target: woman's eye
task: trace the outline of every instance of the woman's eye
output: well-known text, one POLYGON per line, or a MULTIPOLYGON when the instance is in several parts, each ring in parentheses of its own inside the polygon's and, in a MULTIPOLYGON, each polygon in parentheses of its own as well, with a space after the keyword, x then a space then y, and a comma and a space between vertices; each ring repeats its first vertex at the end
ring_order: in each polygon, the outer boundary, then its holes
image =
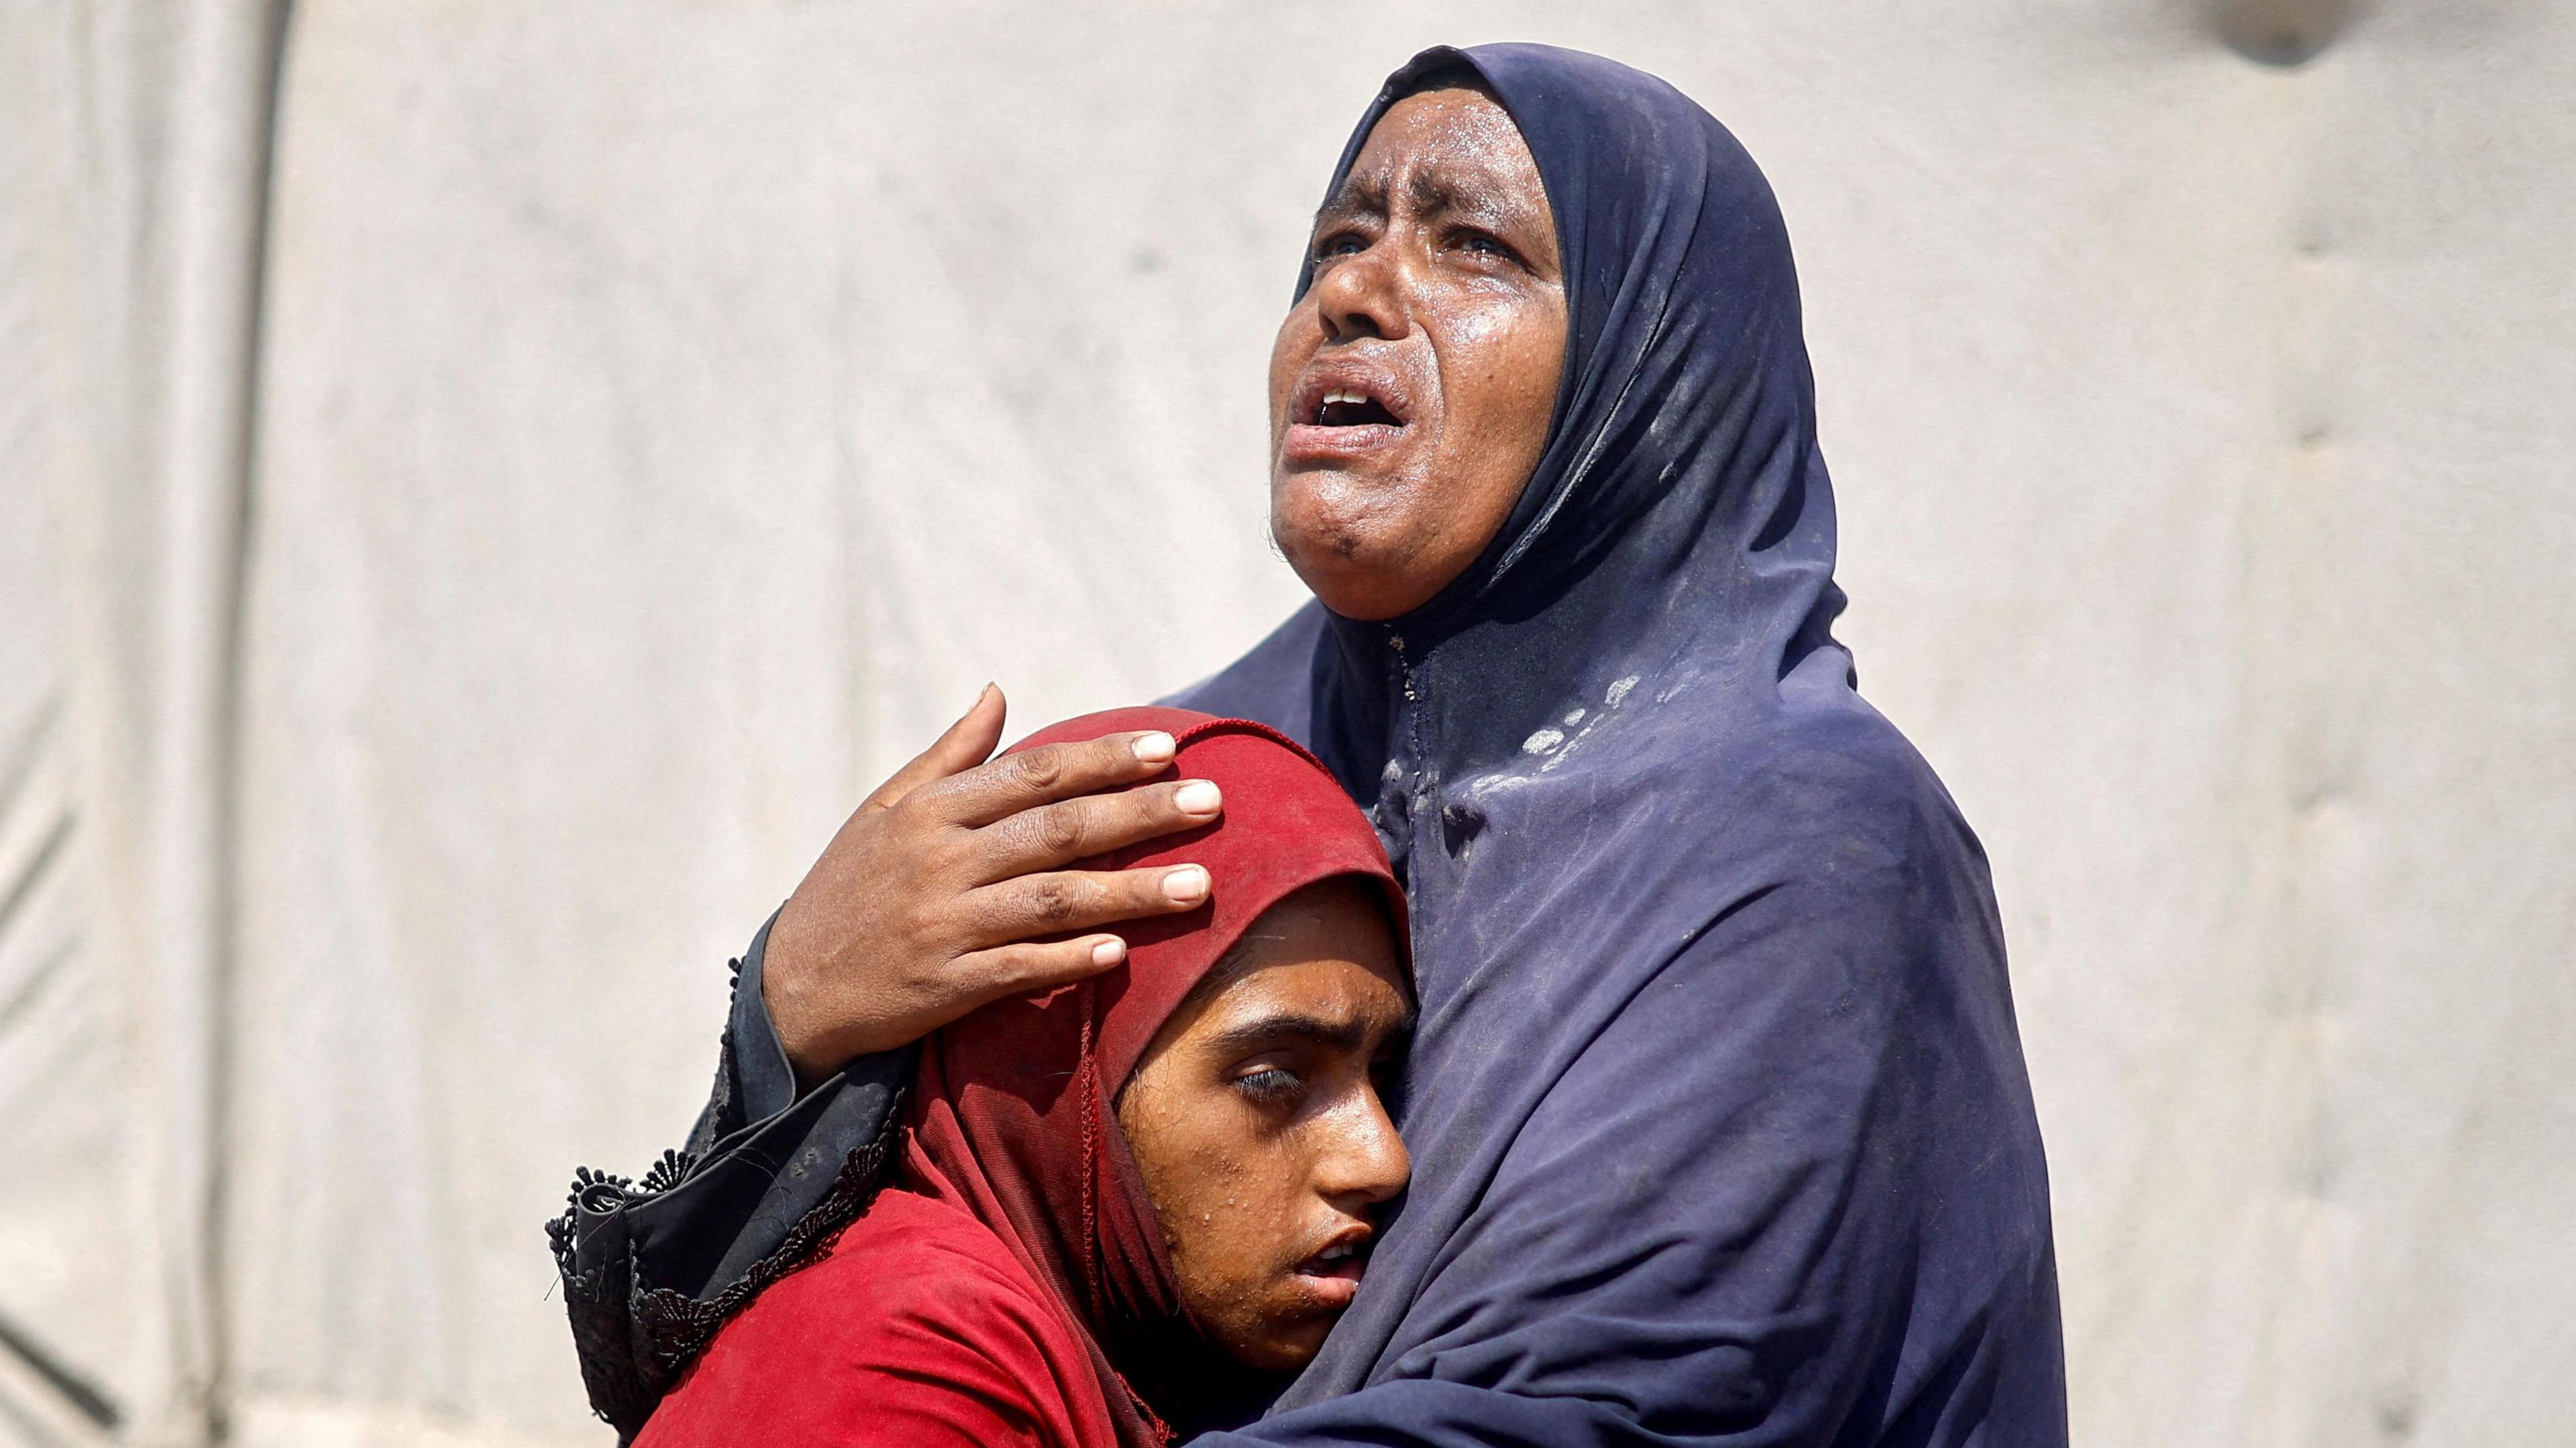
POLYGON ((1272 1067, 1235 1078, 1233 1085, 1247 1096, 1262 1102, 1277 1102, 1293 1096, 1304 1084, 1296 1074, 1284 1068, 1272 1067))
POLYGON ((1512 260, 1514 254, 1511 249, 1496 238, 1480 233, 1465 233, 1457 244, 1462 249, 1476 254, 1512 260))
POLYGON ((1319 262, 1357 254, 1366 249, 1366 239, 1344 231, 1325 238, 1317 246, 1315 256, 1319 262))

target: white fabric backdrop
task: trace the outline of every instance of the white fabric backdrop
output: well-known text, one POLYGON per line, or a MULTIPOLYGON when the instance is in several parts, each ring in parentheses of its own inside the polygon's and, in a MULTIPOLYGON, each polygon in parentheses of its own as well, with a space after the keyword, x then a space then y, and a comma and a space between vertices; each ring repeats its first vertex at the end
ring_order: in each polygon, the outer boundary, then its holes
POLYGON ((277 1445, 592 1443, 539 1230, 575 1161, 635 1169, 682 1131, 710 1068, 724 965, 864 789, 995 677, 1025 724, 1160 692, 1224 662, 1301 596, 1261 535, 1261 366, 1304 225, 1344 130, 1385 69, 1432 40, 1534 37, 1595 48, 1665 74, 1730 122, 1774 177, 1800 248, 1864 687, 1941 768, 1994 854, 2055 1187, 2078 1439, 2093 1444, 2543 1443, 2576 1422, 2576 660, 2576 168, 2576 15, 2555 4, 1966 0, 1919 18, 1852 0, 1576 12, 1545 4, 974 6, 479 0, 0 0, 0 1444, 99 1441, 83 1392, 114 1404, 124 1441, 277 1445), (2331 43, 2298 69, 2254 65, 2221 41, 2292 28, 2331 43))

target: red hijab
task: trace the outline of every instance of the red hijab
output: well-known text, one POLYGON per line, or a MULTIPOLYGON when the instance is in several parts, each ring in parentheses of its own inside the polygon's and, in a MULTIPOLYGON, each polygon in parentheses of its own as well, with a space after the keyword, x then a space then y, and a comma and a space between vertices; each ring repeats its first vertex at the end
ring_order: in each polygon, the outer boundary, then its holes
POLYGON ((1225 812, 1216 824, 1085 862, 1085 869, 1200 862, 1212 872, 1212 899, 1196 911, 1118 927, 1130 945, 1127 963, 1100 977, 1046 994, 995 1002, 926 1040, 910 1110, 904 1174, 911 1189, 961 1207, 1003 1240, 1084 1331, 1123 1445, 1160 1445, 1168 1431, 1110 1360, 1108 1345, 1166 1342, 1187 1322, 1159 1226, 1113 1112, 1114 1097, 1163 1023, 1260 914, 1304 886, 1341 876, 1370 877, 1383 890, 1400 949, 1405 938, 1405 903, 1375 832, 1327 770, 1307 752, 1267 726, 1166 707, 1112 710, 1056 724, 1013 747, 1082 740, 1118 731, 1162 729, 1179 743, 1174 775, 1214 780, 1224 792, 1225 812))

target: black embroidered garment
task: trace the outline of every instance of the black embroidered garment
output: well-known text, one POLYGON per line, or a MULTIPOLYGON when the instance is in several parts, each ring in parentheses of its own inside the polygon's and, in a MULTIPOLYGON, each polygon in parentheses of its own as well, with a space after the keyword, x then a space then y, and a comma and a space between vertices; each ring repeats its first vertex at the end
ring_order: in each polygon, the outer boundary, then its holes
POLYGON ((548 1224, 588 1396, 594 1411, 629 1441, 723 1321, 819 1250, 873 1198, 915 1062, 911 1049, 865 1058, 802 1097, 761 1004, 760 969, 769 926, 764 925, 736 970, 735 995, 711 1098, 681 1151, 669 1153, 638 1183, 585 1169, 577 1173, 566 1212, 548 1224))

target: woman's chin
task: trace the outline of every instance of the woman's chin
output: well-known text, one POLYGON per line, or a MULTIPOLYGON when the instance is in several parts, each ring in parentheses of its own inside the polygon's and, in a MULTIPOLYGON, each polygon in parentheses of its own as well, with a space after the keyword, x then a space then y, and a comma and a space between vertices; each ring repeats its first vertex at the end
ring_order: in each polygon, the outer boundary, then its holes
POLYGON ((1459 569, 1451 569, 1433 581, 1415 576, 1422 570, 1412 552, 1387 546, 1378 536, 1383 519, 1335 517, 1287 517, 1274 512, 1273 538, 1284 558, 1321 603, 1336 615, 1365 622, 1379 622, 1398 617, 1427 602, 1459 569))

